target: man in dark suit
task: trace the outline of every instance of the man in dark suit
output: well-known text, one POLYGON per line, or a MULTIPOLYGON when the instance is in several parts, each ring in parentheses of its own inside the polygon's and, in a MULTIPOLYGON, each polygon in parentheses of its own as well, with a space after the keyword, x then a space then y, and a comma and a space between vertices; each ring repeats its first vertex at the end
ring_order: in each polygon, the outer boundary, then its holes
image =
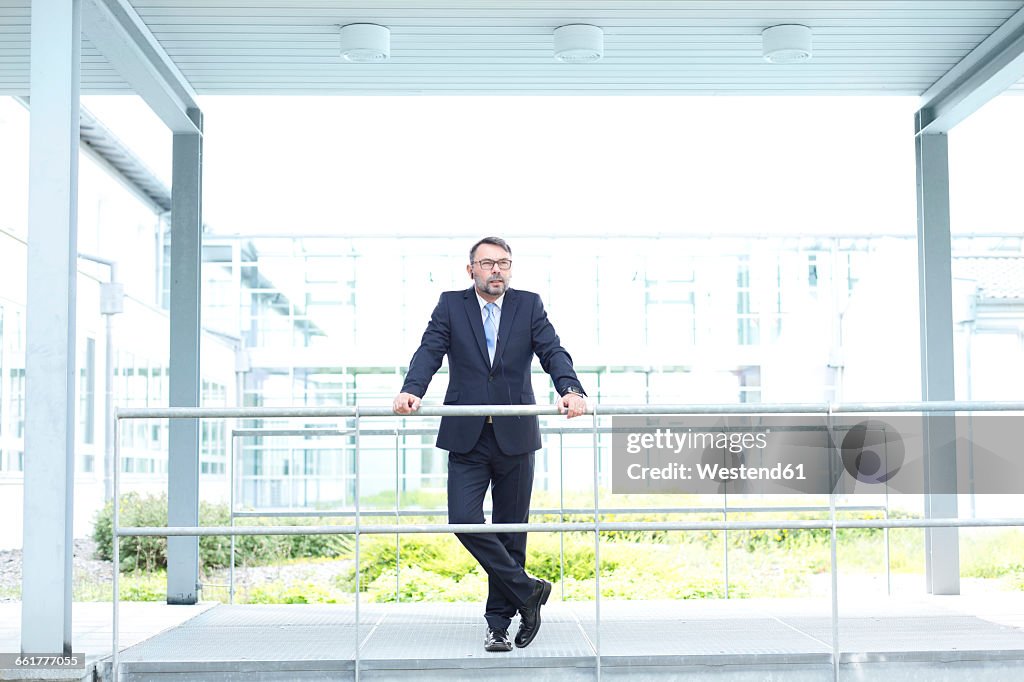
MULTIPOLYGON (((532 359, 535 354, 560 395, 559 411, 571 418, 587 413, 584 391, 537 294, 508 288, 512 272, 511 249, 503 239, 487 236, 472 247, 467 271, 474 284, 470 289, 442 293, 412 360, 400 394, 395 398, 393 408, 398 415, 418 410, 429 383, 447 353, 449 366, 449 385, 443 403, 454 405, 535 405, 531 376, 532 359)), ((492 489, 492 523, 527 523, 534 475, 535 451, 542 447, 538 418, 523 416, 442 417, 436 447, 449 451, 448 482, 449 523, 484 523, 483 502, 488 486, 492 489)), ((523 648, 533 641, 541 625, 540 610, 551 592, 551 583, 530 577, 525 571, 526 533, 456 534, 488 574, 489 586, 485 615, 488 627, 484 645, 487 651, 511 651, 507 629, 518 610, 521 622, 514 643, 523 648)))

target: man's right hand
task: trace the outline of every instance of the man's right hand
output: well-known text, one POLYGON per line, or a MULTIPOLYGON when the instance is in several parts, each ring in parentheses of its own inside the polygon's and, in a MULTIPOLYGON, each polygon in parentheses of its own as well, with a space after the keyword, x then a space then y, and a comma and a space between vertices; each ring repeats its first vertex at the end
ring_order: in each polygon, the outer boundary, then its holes
POLYGON ((401 393, 393 400, 393 409, 394 413, 403 415, 412 413, 418 410, 421 404, 421 398, 409 393, 401 393))

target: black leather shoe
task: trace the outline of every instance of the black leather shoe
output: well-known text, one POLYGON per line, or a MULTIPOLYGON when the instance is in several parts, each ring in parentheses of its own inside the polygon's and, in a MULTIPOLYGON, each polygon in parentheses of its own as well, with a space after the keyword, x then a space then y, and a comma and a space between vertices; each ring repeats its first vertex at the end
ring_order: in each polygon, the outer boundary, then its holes
POLYGON ((515 638, 515 645, 520 648, 526 647, 534 640, 541 626, 540 610, 542 605, 546 604, 551 592, 551 584, 540 578, 533 592, 524 605, 519 611, 520 615, 520 625, 515 638))
POLYGON ((507 652, 512 650, 512 644, 509 639, 507 630, 497 630, 489 627, 485 639, 485 650, 491 652, 507 652))

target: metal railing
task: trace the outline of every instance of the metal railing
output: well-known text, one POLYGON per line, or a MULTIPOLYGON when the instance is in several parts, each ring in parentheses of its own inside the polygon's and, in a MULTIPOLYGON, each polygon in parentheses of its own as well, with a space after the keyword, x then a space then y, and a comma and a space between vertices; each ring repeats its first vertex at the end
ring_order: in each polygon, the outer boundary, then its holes
MULTIPOLYGON (((119 670, 120 537, 204 537, 208 536, 349 534, 355 537, 355 639, 354 674, 357 681, 360 674, 360 534, 494 533, 493 524, 390 524, 363 526, 360 506, 359 443, 361 419, 395 416, 389 407, 290 407, 286 408, 135 408, 117 410, 114 436, 113 575, 113 619, 112 676, 117 681, 119 670), (296 526, 234 526, 121 527, 119 516, 120 482, 120 421, 126 419, 215 419, 298 418, 345 418, 354 420, 354 524, 348 525, 296 526)), ((594 506, 593 521, 501 524, 501 532, 593 532, 595 557, 595 676, 601 678, 601 641, 600 532, 613 531, 830 530, 832 653, 833 678, 838 679, 840 658, 838 608, 837 531, 842 529, 951 528, 1024 526, 1024 518, 837 519, 836 495, 831 493, 828 519, 682 522, 674 521, 604 522, 601 517, 599 474, 599 417, 621 415, 644 416, 671 415, 675 416, 769 414, 931 413, 1024 411, 1024 402, 960 401, 935 401, 910 403, 651 405, 589 406, 593 427, 577 431, 592 433, 594 506)), ((546 416, 559 414, 553 406, 452 406, 422 407, 414 416, 546 416)))
MULTIPOLYGON (((229 524, 234 528, 236 519, 289 518, 350 518, 356 515, 356 510, 314 510, 302 507, 240 510, 236 506, 236 492, 241 479, 234 474, 237 470, 236 443, 240 437, 296 436, 301 438, 350 435, 351 429, 307 427, 294 429, 282 428, 250 428, 232 429, 229 444, 229 524)), ((730 513, 828 512, 831 507, 819 505, 785 506, 769 505, 747 506, 729 506, 726 492, 721 506, 658 507, 600 507, 603 514, 632 515, 652 513, 663 514, 720 514, 726 523, 730 513)), ((399 427, 392 429, 360 429, 361 436, 395 436, 395 505, 393 509, 378 509, 361 511, 361 517, 394 517, 399 524, 402 518, 423 518, 447 516, 447 509, 401 508, 400 498, 402 475, 399 437, 413 435, 435 435, 437 428, 399 427)), ((593 430, 579 427, 541 427, 541 434, 558 436, 559 508, 530 508, 530 517, 557 516, 563 522, 566 516, 577 516, 591 513, 590 509, 564 507, 564 436, 568 433, 587 433, 593 430)), ((230 548, 228 584, 204 583, 204 587, 227 588, 229 604, 235 603, 235 538, 232 534, 230 548)), ((888 519, 889 508, 887 503, 876 505, 836 505, 837 512, 882 512, 882 519, 888 519)), ((725 598, 730 599, 729 548, 728 530, 723 530, 723 589, 725 598)), ((883 529, 884 559, 887 595, 892 593, 889 529, 883 529)), ((397 602, 401 602, 401 557, 400 534, 396 534, 395 593, 397 602)), ((565 598, 565 577, 564 534, 559 532, 559 583, 561 598, 565 598)), ((600 435, 622 430, 609 427, 596 427, 600 435)), ((289 476, 294 472, 294 461, 289 446, 289 476)), ((302 449, 308 450, 309 440, 304 440, 302 449)), ((344 449, 329 446, 327 450, 344 449)))

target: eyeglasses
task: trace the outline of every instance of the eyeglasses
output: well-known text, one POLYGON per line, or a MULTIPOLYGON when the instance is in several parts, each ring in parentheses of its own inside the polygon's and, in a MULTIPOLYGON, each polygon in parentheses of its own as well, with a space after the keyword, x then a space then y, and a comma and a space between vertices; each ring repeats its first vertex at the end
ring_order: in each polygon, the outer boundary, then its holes
POLYGON ((489 259, 485 259, 472 262, 480 266, 483 270, 488 271, 492 270, 495 264, 497 264, 500 270, 505 271, 509 270, 513 262, 509 259, 501 259, 496 261, 489 259))

